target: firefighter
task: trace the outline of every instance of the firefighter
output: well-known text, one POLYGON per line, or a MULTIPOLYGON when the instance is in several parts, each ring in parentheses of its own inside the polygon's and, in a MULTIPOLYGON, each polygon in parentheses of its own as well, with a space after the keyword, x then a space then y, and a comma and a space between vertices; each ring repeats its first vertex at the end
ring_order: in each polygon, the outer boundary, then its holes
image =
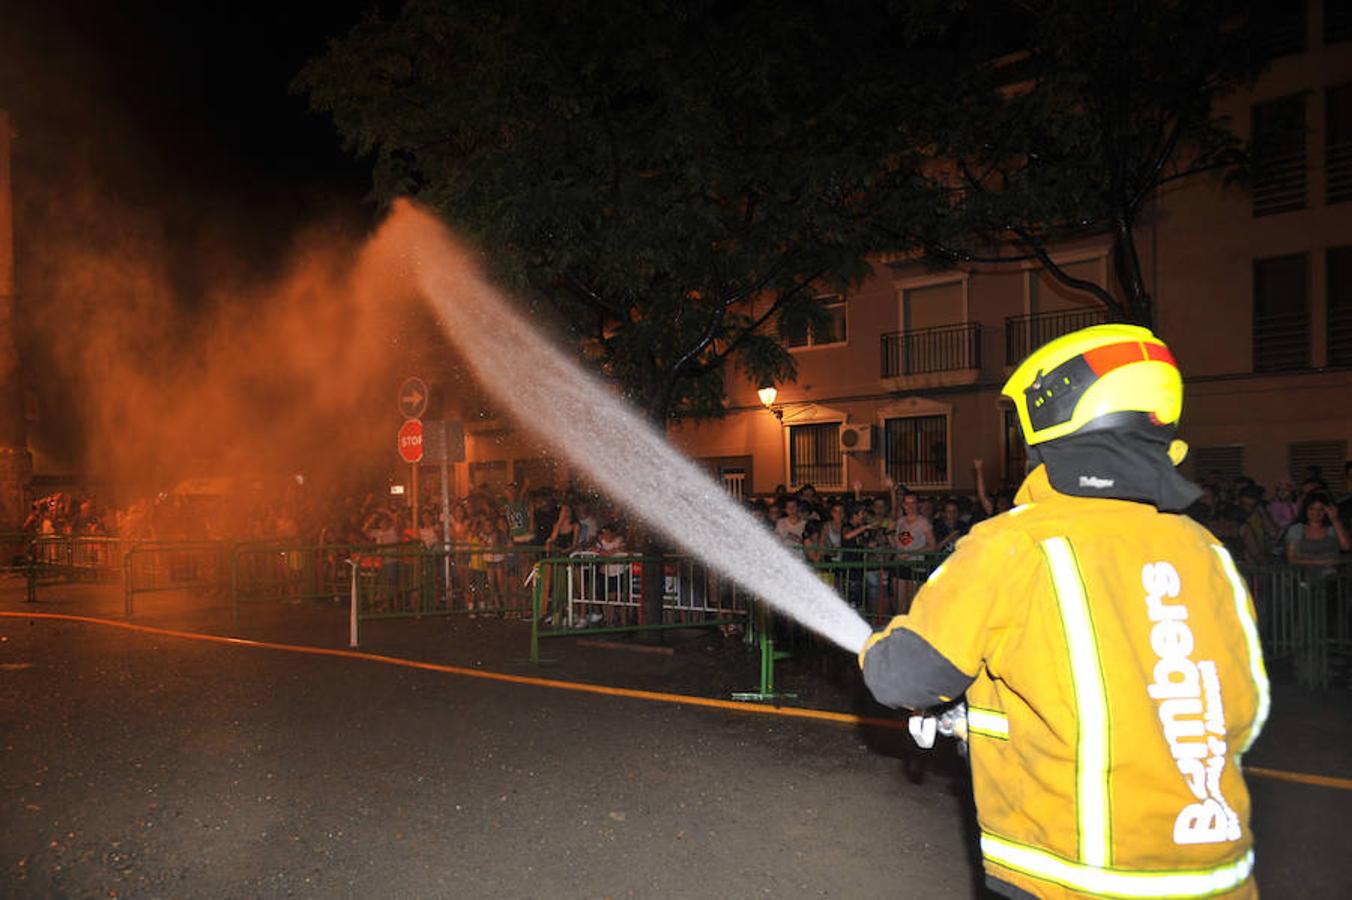
POLYGON ((1182 408, 1182 380, 1168 347, 1145 327, 1111 324, 1082 329, 1041 346, 1018 367, 1002 390, 1016 409, 1032 467, 1010 511, 976 526, 917 594, 912 609, 872 635, 859 657, 865 681, 880 703, 920 711, 966 697, 965 725, 987 884, 1010 897, 1106 896, 1123 897, 1255 896, 1249 799, 1238 761, 1261 731, 1268 709, 1268 686, 1250 598, 1229 554, 1215 537, 1181 513, 1201 492, 1174 470, 1187 449, 1175 436, 1182 408))

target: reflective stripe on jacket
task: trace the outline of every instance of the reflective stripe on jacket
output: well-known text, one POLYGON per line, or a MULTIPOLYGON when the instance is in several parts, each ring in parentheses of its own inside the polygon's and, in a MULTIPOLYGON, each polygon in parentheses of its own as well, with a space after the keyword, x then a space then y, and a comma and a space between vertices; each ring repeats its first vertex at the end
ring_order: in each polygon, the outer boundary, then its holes
POLYGON ((1251 601, 1229 555, 1215 538, 1191 520, 1136 502, 1068 497, 1054 491, 1040 467, 1025 481, 1014 510, 977 526, 916 596, 912 610, 875 635, 860 655, 866 681, 882 701, 917 707, 955 698, 966 686, 972 771, 986 869, 991 878, 1039 896, 1183 897, 1251 894, 1253 858, 1248 795, 1238 760, 1258 734, 1267 715, 1268 691, 1251 601))

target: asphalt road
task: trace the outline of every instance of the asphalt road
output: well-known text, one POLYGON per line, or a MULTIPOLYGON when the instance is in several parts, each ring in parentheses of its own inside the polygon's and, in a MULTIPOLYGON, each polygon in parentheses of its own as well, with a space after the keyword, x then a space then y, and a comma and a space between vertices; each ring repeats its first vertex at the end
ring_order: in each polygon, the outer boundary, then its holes
MULTIPOLYGON (((921 756, 893 733, 482 681, 349 659, 317 657, 141 634, 90 624, 0 617, 0 895, 15 897, 979 897, 966 772, 950 752, 921 756)), ((1253 778, 1260 883, 1265 897, 1352 897, 1351 840, 1352 792, 1253 778)))

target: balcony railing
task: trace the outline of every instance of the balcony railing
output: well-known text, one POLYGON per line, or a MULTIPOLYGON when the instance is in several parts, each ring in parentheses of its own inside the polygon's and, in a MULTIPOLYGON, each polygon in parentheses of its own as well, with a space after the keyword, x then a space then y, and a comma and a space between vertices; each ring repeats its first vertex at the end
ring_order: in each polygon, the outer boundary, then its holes
POLYGON ((1076 330, 1107 321, 1105 311, 1101 309, 1084 309, 1006 318, 1006 366, 1016 366, 1033 350, 1053 339, 1076 330))
POLYGON ((981 369, 981 326, 977 323, 959 324, 884 334, 881 338, 881 374, 883 378, 962 370, 981 369))

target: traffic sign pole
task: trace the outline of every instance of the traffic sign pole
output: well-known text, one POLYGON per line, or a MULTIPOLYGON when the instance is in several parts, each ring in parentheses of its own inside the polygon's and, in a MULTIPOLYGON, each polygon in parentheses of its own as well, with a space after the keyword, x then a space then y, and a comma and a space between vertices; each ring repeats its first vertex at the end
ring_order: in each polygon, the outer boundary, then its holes
POLYGON ((411 498, 412 514, 412 529, 415 537, 419 535, 419 511, 420 513, 418 471, 421 466, 417 463, 411 463, 411 470, 412 496, 411 498))

